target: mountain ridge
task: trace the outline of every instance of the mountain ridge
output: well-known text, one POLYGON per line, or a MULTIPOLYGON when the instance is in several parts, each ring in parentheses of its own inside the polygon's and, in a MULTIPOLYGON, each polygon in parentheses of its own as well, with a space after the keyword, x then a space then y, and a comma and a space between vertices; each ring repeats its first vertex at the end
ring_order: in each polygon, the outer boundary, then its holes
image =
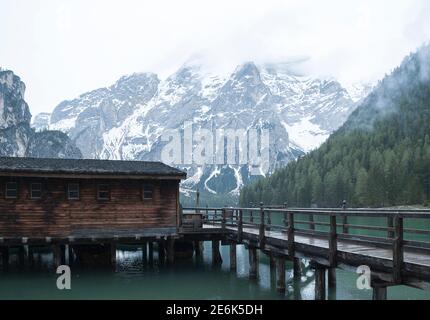
POLYGON ((344 199, 352 206, 373 206, 378 207, 404 205, 430 204, 430 45, 427 44, 405 58, 399 67, 380 81, 357 109, 351 114, 346 122, 319 148, 296 161, 289 163, 286 168, 277 171, 270 177, 243 188, 240 201, 243 206, 251 202, 282 203, 286 201, 292 206, 300 206, 337 207, 344 199))
MULTIPOLYGON (((255 128, 259 130, 267 127, 271 132, 271 171, 315 148, 343 123, 358 103, 352 100, 347 91, 334 79, 314 79, 310 77, 298 77, 281 68, 277 70, 276 65, 260 66, 250 61, 236 67, 234 71, 219 74, 208 72, 200 65, 186 64, 163 81, 155 73, 136 73, 122 77, 112 86, 84 93, 76 99, 63 101, 53 110, 48 127, 67 133, 87 158, 159 160, 164 144, 159 140, 163 133, 170 129, 183 130, 185 121, 191 121, 196 129, 200 128, 243 129, 255 128)), ((253 179, 248 166, 205 166, 201 168, 193 165, 180 167, 187 170, 189 178, 182 186, 187 189, 199 188, 208 192, 225 193, 238 193, 239 188, 253 179)))

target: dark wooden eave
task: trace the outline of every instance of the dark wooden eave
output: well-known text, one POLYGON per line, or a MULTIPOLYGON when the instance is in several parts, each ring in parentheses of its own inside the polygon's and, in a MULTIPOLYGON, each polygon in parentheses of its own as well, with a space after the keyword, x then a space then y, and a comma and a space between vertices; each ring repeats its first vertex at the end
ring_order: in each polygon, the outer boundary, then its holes
POLYGON ((102 160, 86 159, 57 159, 35 158, 0 157, 0 175, 4 176, 27 177, 73 178, 88 179, 146 179, 169 180, 181 180, 186 178, 186 173, 182 171, 159 162, 135 161, 102 160))

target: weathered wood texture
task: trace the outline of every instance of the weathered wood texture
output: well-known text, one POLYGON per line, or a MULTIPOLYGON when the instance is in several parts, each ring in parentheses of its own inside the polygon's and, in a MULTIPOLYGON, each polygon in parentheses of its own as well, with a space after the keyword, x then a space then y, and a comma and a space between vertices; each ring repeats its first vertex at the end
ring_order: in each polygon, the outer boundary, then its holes
POLYGON ((14 199, 5 199, 5 184, 12 179, 8 177, 0 177, 0 237, 6 238, 33 237, 65 237, 77 234, 86 233, 90 235, 91 231, 106 230, 135 230, 149 228, 177 227, 178 215, 178 209, 177 202, 179 181, 175 180, 162 181, 150 180, 146 181, 134 180, 68 179, 15 178, 14 181, 18 182, 18 197, 14 199), (80 187, 80 200, 67 200, 67 186, 69 182, 78 182, 80 187), (98 184, 108 184, 110 191, 110 200, 97 200, 97 188, 98 184), (42 183, 42 199, 30 199, 30 183, 42 183), (143 199, 142 190, 146 183, 154 186, 153 199, 149 200, 143 199))

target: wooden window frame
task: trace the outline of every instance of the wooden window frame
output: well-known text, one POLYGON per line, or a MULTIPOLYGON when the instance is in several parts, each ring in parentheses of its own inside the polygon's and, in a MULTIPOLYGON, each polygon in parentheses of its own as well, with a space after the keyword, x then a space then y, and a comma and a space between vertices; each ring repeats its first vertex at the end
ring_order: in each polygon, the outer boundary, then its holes
POLYGON ((31 182, 30 185, 29 191, 29 195, 30 199, 34 200, 38 200, 42 198, 43 194, 43 188, 42 183, 38 182, 31 182), (35 196, 34 197, 33 192, 36 191, 40 192, 40 196, 35 196), (36 190, 38 189, 34 190, 33 186, 35 185, 39 185, 40 187, 40 189, 36 190))
POLYGON ((153 184, 151 184, 145 183, 147 184, 143 184, 142 189, 142 200, 145 201, 152 201, 154 198, 154 192, 155 188, 153 184), (151 197, 149 198, 148 199, 145 195, 146 191, 145 188, 151 188, 150 193, 151 191, 151 197))
POLYGON ((67 199, 70 200, 75 201, 80 200, 80 184, 77 182, 71 182, 67 184, 67 199), (77 186, 77 190, 71 191, 70 188, 71 185, 73 185, 77 186), (77 197, 71 197, 70 194, 72 192, 77 192, 77 197))
POLYGON ((97 200, 102 201, 109 201, 111 198, 111 193, 110 186, 109 184, 99 183, 101 184, 97 184, 97 200), (101 191, 103 192, 107 192, 108 194, 108 196, 106 198, 102 197, 100 197, 101 187, 106 187, 107 191, 101 191))
POLYGON ((12 181, 8 181, 7 183, 6 181, 5 188, 5 198, 8 199, 18 199, 18 182, 12 181), (16 187, 15 188, 16 195, 14 196, 8 196, 8 189, 9 191, 8 185, 10 184, 15 184, 16 187))

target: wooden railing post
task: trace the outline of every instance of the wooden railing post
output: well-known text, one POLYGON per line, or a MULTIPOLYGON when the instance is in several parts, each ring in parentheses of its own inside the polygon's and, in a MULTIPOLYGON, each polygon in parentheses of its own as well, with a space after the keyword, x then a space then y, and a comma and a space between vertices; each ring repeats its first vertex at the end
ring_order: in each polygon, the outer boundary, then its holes
POLYGON ((328 270, 328 285, 331 289, 336 287, 336 278, 337 256, 337 227, 336 216, 337 215, 334 214, 330 215, 330 223, 329 246, 329 261, 330 267, 328 270))
MULTIPOLYGON (((348 217, 345 213, 343 216, 342 214, 342 233, 344 234, 348 234, 349 232, 348 221, 348 217)), ((342 208, 344 212, 347 208, 347 203, 345 199, 342 204, 342 208)))
POLYGON ((395 236, 394 231, 395 230, 390 230, 394 228, 394 218, 391 216, 387 218, 387 227, 390 229, 387 232, 387 237, 390 239, 394 239, 395 236))
POLYGON ((267 213, 267 226, 266 228, 269 232, 271 227, 272 222, 271 217, 271 213, 269 210, 267 213))
MULTIPOLYGON (((287 229, 288 227, 288 213, 286 210, 283 215, 283 223, 285 228, 287 229)), ((287 209, 287 204, 285 201, 284 205, 284 209, 287 209)))
POLYGON ((403 240, 403 219, 398 213, 394 218, 394 230, 393 253, 393 279, 394 283, 398 284, 402 282, 402 271, 404 259, 403 240))
POLYGON ((227 211, 224 207, 222 210, 222 219, 221 226, 222 224, 222 229, 225 229, 226 227, 226 219, 227 221, 226 216, 227 211))
POLYGON ((288 253, 291 259, 294 259, 295 252, 295 248, 294 241, 295 243, 294 226, 294 214, 291 212, 289 212, 288 215, 288 234, 287 232, 288 240, 288 253))
POLYGON ((330 224, 329 245, 329 262, 331 267, 336 267, 337 263, 336 261, 337 251, 337 229, 336 216, 337 215, 334 214, 330 215, 330 224))
POLYGON ((241 243, 243 238, 243 212, 240 208, 239 213, 238 230, 238 237, 237 239, 238 243, 241 243))
POLYGON ((250 213, 250 223, 253 224, 254 223, 253 210, 251 210, 250 213))
POLYGON ((259 237, 260 247, 264 247, 265 239, 265 214, 263 206, 263 204, 261 201, 260 206, 260 220, 259 233, 259 237))
POLYGON ((309 224, 310 230, 315 230, 314 217, 314 215, 313 214, 309 214, 309 222, 310 222, 309 224))

